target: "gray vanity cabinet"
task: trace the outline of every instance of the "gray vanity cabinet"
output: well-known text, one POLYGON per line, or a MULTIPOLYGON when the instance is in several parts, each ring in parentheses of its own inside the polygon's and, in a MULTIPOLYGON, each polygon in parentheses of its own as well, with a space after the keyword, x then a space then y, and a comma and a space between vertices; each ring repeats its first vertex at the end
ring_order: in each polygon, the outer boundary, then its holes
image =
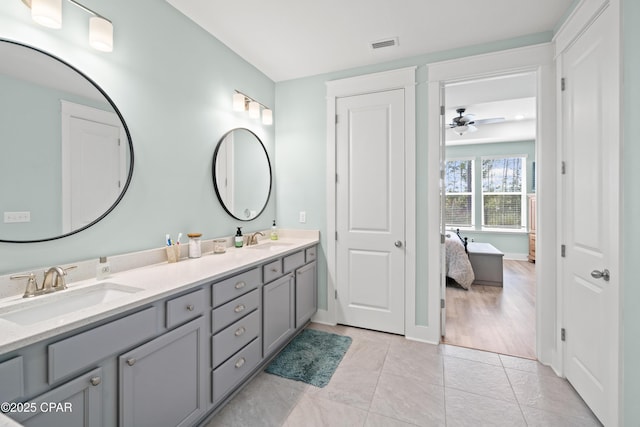
POLYGON ((207 350, 208 340, 208 322, 204 317, 200 317, 120 356, 118 360, 120 381, 119 390, 120 427, 163 426, 188 426, 193 424, 207 411, 208 369, 209 363, 207 350))
POLYGON ((294 274, 290 273, 278 279, 263 286, 263 357, 266 358, 281 347, 291 336, 295 330, 295 279, 294 274))
POLYGON ((100 367, 49 391, 25 403, 24 409, 18 413, 10 414, 14 420, 27 427, 66 427, 73 426, 94 427, 103 426, 103 373, 100 367))
POLYGON ((295 327, 300 328, 306 324, 317 310, 317 266, 315 261, 296 269, 295 296, 296 302, 295 306, 296 318, 295 327))

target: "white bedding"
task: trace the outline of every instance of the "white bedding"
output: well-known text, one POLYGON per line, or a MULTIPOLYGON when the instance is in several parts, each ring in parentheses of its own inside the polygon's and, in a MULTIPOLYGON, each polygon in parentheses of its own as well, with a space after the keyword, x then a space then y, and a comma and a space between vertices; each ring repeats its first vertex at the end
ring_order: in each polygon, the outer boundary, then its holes
POLYGON ((471 264, 463 244, 458 236, 454 234, 447 234, 445 242, 446 264, 446 275, 457 282, 459 285, 468 290, 475 278, 471 264))

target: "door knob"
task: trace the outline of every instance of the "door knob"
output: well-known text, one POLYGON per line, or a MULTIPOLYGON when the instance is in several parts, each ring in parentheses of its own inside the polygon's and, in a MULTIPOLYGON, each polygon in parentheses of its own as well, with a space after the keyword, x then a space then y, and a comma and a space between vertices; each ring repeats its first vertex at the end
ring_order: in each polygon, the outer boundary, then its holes
POLYGON ((605 281, 609 281, 610 279, 610 273, 608 269, 604 269, 603 271, 594 270, 591 272, 591 276, 596 279, 600 279, 601 278, 605 280, 605 281))
POLYGON ((393 244, 398 248, 401 248, 403 245, 402 241, 398 240, 393 244))

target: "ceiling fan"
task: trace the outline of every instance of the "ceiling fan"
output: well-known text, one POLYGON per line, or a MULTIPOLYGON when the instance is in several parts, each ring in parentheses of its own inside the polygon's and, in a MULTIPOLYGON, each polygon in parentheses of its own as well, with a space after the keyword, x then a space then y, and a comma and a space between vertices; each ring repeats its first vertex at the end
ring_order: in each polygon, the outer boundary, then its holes
POLYGON ((460 115, 453 118, 451 123, 447 126, 460 135, 462 135, 467 132, 474 132, 478 130, 477 125, 483 124, 496 123, 501 122, 506 120, 502 117, 493 118, 476 120, 475 119, 473 114, 465 114, 466 108, 459 108, 455 111, 460 115))

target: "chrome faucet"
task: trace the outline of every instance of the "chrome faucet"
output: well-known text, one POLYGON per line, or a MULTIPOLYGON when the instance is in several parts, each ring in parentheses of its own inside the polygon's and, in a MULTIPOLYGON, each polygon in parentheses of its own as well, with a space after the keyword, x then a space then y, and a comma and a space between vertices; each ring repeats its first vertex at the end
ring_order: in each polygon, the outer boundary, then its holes
POLYGON ((76 266, 72 266, 64 268, 56 266, 50 268, 45 272, 43 282, 41 286, 38 285, 36 276, 33 272, 25 274, 9 276, 11 280, 23 278, 28 278, 27 286, 22 298, 28 298, 53 292, 66 289, 67 287, 65 277, 67 271, 78 267, 76 266))
POLYGON ((257 235, 263 236, 264 238, 264 234, 261 232, 260 231, 253 233, 249 238, 248 237, 247 246, 257 245, 258 244, 258 240, 257 235))

